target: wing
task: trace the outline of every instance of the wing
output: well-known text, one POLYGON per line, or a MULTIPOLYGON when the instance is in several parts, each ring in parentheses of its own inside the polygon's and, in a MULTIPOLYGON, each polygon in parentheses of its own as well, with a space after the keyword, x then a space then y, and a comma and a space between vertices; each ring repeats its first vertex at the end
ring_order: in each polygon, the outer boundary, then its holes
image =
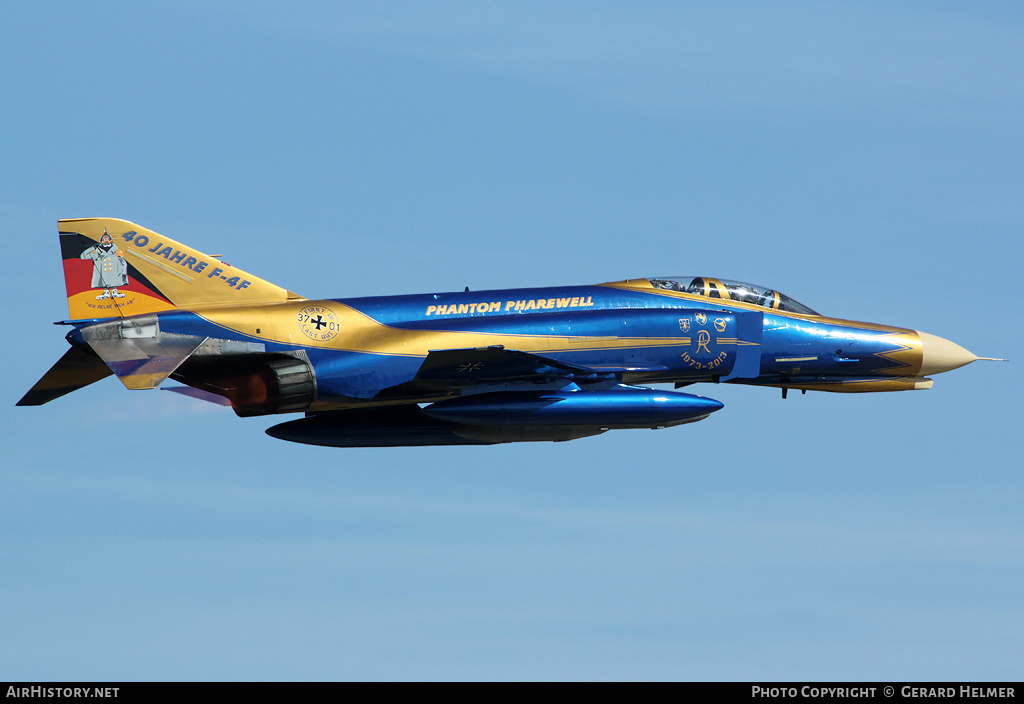
POLYGON ((430 351, 413 381, 423 386, 465 386, 484 383, 497 383, 527 380, 536 381, 546 381, 558 379, 573 380, 597 380, 601 378, 614 378, 614 374, 551 359, 543 356, 497 346, 479 348, 453 349, 430 351))
POLYGON ((413 379, 384 390, 377 398, 407 398, 451 393, 472 386, 509 384, 519 382, 542 384, 554 382, 574 383, 591 383, 608 380, 613 382, 619 378, 616 373, 563 362, 539 355, 505 348, 501 345, 477 348, 434 350, 429 352, 413 379))

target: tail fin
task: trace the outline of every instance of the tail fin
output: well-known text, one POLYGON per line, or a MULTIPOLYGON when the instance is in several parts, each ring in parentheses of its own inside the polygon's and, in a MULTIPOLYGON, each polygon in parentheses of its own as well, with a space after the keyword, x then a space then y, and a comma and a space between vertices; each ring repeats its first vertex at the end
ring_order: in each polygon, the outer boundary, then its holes
POLYGON ((196 309, 212 306, 282 302, 288 300, 302 300, 300 296, 220 261, 216 258, 127 221, 108 218, 59 220, 60 237, 70 317, 73 320, 128 316, 181 308, 196 309))

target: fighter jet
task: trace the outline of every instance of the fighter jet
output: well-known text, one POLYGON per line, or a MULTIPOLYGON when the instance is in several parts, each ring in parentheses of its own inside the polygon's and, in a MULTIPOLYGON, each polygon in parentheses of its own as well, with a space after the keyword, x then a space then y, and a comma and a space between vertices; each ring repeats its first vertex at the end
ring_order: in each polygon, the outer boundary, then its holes
POLYGON ((699 383, 743 384, 805 391, 868 392, 928 389, 932 376, 980 359, 950 340, 915 330, 827 317, 772 288, 705 276, 639 278, 597 285, 310 300, 129 221, 107 218, 60 220, 59 231, 69 311, 66 353, 17 404, 38 406, 113 374, 129 389, 154 389, 174 380, 170 390, 226 405, 241 417, 302 413, 303 417, 269 427, 268 435, 295 442, 335 447, 477 445, 525 441, 567 441, 617 429, 670 427, 702 420, 723 407, 719 401, 688 393, 650 388, 650 384, 671 384, 677 389, 699 383))

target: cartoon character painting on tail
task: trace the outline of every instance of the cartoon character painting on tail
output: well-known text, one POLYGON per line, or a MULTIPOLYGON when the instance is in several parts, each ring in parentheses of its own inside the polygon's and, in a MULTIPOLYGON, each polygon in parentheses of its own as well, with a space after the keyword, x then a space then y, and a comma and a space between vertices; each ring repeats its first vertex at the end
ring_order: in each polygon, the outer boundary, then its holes
POLYGON ((118 291, 118 286, 128 286, 127 263, 120 248, 114 243, 112 238, 105 229, 99 243, 91 246, 84 250, 80 256, 81 259, 91 259, 94 264, 91 284, 93 289, 103 289, 102 293, 96 296, 97 301, 112 298, 125 298, 125 294, 118 291))

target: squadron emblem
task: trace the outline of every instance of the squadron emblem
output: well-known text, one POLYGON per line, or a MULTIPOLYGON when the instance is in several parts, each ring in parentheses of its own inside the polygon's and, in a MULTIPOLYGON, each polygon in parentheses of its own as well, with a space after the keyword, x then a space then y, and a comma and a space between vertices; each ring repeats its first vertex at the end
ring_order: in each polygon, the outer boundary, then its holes
POLYGON ((335 338, 340 330, 340 324, 335 313, 331 309, 321 306, 307 306, 298 312, 298 322, 300 330, 308 337, 319 342, 325 342, 335 338))

